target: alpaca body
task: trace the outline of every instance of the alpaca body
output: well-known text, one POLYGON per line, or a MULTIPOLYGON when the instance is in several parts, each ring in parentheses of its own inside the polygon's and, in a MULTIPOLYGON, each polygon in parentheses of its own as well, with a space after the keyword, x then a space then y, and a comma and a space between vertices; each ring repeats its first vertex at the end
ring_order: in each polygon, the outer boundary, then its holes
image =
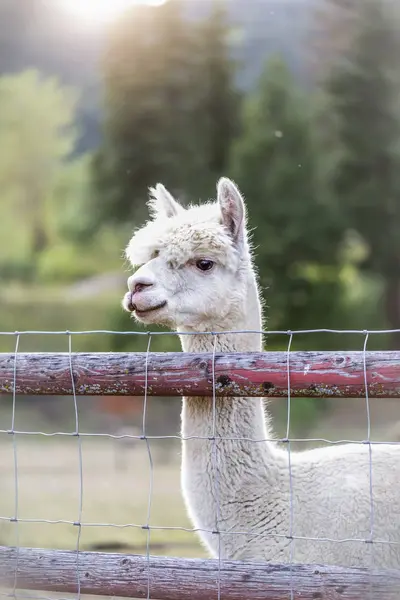
MULTIPOLYGON (((400 547, 392 542, 400 542, 400 505, 396 489, 399 480, 398 455, 392 449, 374 445, 372 453, 373 514, 373 545, 362 540, 370 540, 371 518, 369 467, 369 448, 363 445, 351 445, 293 453, 291 459, 292 495, 290 488, 288 452, 271 443, 266 451, 263 442, 215 441, 215 456, 213 456, 213 441, 193 440, 183 441, 182 486, 186 503, 192 521, 212 556, 235 559, 255 559, 276 562, 305 562, 355 566, 395 568, 400 566, 400 547), (256 459, 263 468, 253 469, 256 459), (289 538, 291 531, 294 538, 291 549, 289 538), (272 461, 269 469, 265 464, 268 459, 272 461), (217 535, 213 531, 228 532, 217 535)), ((188 410, 189 399, 184 399, 183 418, 190 416, 192 427, 195 420, 188 410)), ((209 422, 212 430, 212 408, 209 404, 207 411, 209 422)), ((246 407, 238 401, 237 411, 246 407)), ((239 433, 228 432, 229 437, 237 437, 239 433)))
MULTIPOLYGON (((191 520, 212 556, 233 559, 253 559, 284 562, 322 563, 351 566, 400 567, 400 522, 400 504, 397 487, 400 477, 400 446, 372 445, 372 471, 370 467, 370 447, 366 444, 336 446, 289 454, 289 445, 277 445, 261 398, 217 398, 183 397, 182 416, 182 490, 191 520), (372 475, 372 507, 370 471, 372 475)), ((124 299, 124 307, 141 322, 166 324, 180 332, 183 350, 187 352, 239 352, 262 351, 262 323, 260 302, 247 235, 244 203, 233 182, 222 178, 218 185, 218 202, 183 209, 161 185, 152 191, 151 210, 155 218, 134 235, 126 251, 131 264, 140 267, 128 281, 129 290, 124 299), (185 335, 200 331, 222 331, 250 330, 256 333, 185 335)))
MULTIPOLYGON (((368 444, 347 444, 291 453, 289 466, 288 445, 272 441, 254 442, 243 439, 266 440, 274 437, 265 418, 263 401, 256 398, 217 398, 214 412, 212 398, 184 398, 182 410, 182 490, 191 519, 212 556, 233 559, 255 559, 276 562, 305 562, 355 566, 395 568, 400 566, 400 546, 392 543, 400 541, 400 503, 397 492, 397 483, 400 479, 400 456, 398 446, 371 445, 373 503, 372 538, 376 543, 366 543, 371 537, 370 457, 368 444), (227 532, 218 535, 215 531, 227 532)), ((185 351, 199 352, 198 338, 184 338, 185 351)), ((235 344, 227 350, 227 336, 216 336, 223 340, 222 348, 217 345, 216 351, 246 351, 235 344)), ((203 337, 200 344, 204 351, 212 352, 215 341, 210 335, 207 342, 203 337)))

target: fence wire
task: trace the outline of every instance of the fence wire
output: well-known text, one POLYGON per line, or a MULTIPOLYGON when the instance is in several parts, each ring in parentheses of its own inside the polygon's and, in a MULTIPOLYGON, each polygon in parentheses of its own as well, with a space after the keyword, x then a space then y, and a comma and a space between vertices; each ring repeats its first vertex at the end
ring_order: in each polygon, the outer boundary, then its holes
MULTIPOLYGON (((212 369, 212 425, 211 436, 147 435, 148 392, 148 364, 153 336, 179 335, 171 332, 117 331, 102 330, 84 331, 42 331, 0 332, 0 336, 15 336, 15 341, 11 423, 9 428, 0 429, 0 434, 12 435, 14 482, 14 510, 12 515, 0 515, 0 522, 11 522, 15 528, 16 558, 12 589, 0 595, 15 598, 52 600, 52 597, 35 595, 18 591, 18 578, 20 539, 20 525, 26 523, 57 525, 64 524, 76 527, 76 598, 80 600, 81 590, 79 562, 82 528, 96 528, 137 529, 146 532, 147 584, 147 600, 151 599, 151 575, 150 571, 151 533, 156 531, 193 533, 202 532, 218 536, 218 575, 216 583, 216 598, 221 599, 221 540, 223 536, 239 536, 250 533, 252 537, 267 536, 266 532, 224 530, 221 526, 219 441, 251 442, 256 444, 273 441, 286 445, 288 457, 289 501, 289 527, 287 533, 267 533, 272 538, 287 540, 289 547, 289 565, 291 574, 294 562, 294 545, 296 541, 322 542, 343 544, 356 542, 368 544, 370 551, 370 568, 374 567, 373 552, 376 545, 399 546, 398 542, 377 538, 374 533, 373 465, 373 445, 388 444, 399 444, 400 441, 387 442, 371 440, 371 415, 368 385, 366 355, 368 342, 372 335, 396 333, 400 330, 347 330, 316 329, 291 331, 257 331, 245 330, 214 332, 209 331, 201 332, 179 333, 183 336, 208 335, 213 336, 212 369), (290 362, 293 340, 296 335, 319 333, 344 334, 358 334, 362 336, 363 366, 364 371, 366 436, 364 440, 348 439, 334 440, 323 438, 301 438, 291 437, 291 366, 290 362), (218 338, 226 334, 244 334, 287 336, 287 415, 285 436, 281 439, 274 438, 256 439, 246 437, 220 436, 217 430, 217 407, 215 361, 218 338), (301 442, 334 445, 346 443, 367 445, 369 454, 370 527, 368 538, 347 538, 313 537, 297 535, 294 519, 294 486, 292 468, 292 444, 301 442), (73 358, 73 336, 102 334, 128 336, 147 336, 145 371, 145 384, 141 433, 137 435, 128 433, 119 434, 80 431, 78 402, 75 384, 73 358), (83 522, 84 477, 82 441, 83 437, 140 440, 146 445, 150 478, 149 482, 146 519, 144 523, 83 522), (202 440, 206 443, 212 442, 211 457, 215 503, 215 526, 211 531, 194 527, 151 525, 151 518, 154 484, 154 464, 150 440, 174 440, 184 441, 192 439, 202 440), (18 365, 21 337, 31 335, 65 335, 67 339, 75 424, 74 430, 52 432, 21 430, 16 429, 16 417, 18 365), (76 451, 78 455, 77 483, 79 494, 76 520, 63 519, 25 518, 20 516, 19 498, 18 436, 76 437, 76 451)), ((290 577, 289 599, 294 600, 295 591, 290 577)), ((371 585, 369 597, 373 598, 371 585)))

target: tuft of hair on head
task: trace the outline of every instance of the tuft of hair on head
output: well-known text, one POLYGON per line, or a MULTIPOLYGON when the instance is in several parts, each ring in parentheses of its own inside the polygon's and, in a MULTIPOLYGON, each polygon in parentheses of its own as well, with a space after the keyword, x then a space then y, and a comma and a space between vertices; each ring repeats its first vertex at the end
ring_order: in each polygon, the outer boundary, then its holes
POLYGON ((161 182, 154 187, 149 187, 149 195, 148 206, 150 215, 152 219, 163 218, 170 218, 176 216, 180 213, 185 210, 174 198, 161 182))
POLYGON ((222 218, 222 223, 228 230, 234 242, 240 243, 244 241, 246 225, 246 212, 244 202, 241 194, 237 186, 233 181, 226 177, 221 177, 217 184, 217 200, 219 204, 222 218))

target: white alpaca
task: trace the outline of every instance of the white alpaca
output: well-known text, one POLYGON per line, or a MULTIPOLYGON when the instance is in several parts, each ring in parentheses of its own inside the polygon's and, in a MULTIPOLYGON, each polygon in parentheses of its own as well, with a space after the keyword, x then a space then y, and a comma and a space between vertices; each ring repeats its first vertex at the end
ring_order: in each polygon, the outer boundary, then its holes
MULTIPOLYGON (((378 445, 372 446, 373 528, 373 544, 364 542, 371 537, 369 445, 342 445, 291 454, 290 466, 292 475, 290 487, 288 449, 272 441, 251 442, 274 438, 260 398, 218 398, 214 420, 212 399, 201 397, 183 397, 182 430, 183 441, 182 486, 186 505, 193 523, 212 556, 233 559, 254 559, 285 562, 312 562, 353 566, 399 567, 400 561, 400 531, 400 502, 397 489, 400 484, 400 447, 378 445), (218 441, 208 440, 214 435, 213 424, 218 441)), ((262 320, 258 291, 246 229, 245 207, 238 189, 228 178, 219 180, 217 202, 183 208, 160 184, 151 191, 150 207, 152 220, 134 234, 126 250, 127 257, 137 269, 128 281, 128 291, 122 305, 140 321, 147 324, 166 324, 180 332, 242 330, 262 330, 262 320)), ((219 352, 262 351, 262 336, 258 334, 220 334, 215 337, 208 335, 181 335, 182 350, 189 352, 212 352, 214 348, 219 352)))

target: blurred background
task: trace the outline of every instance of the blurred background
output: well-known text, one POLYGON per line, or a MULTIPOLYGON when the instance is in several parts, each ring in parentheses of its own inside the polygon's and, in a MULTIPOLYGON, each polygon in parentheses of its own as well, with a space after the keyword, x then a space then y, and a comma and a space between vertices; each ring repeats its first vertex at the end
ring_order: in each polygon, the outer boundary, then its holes
MULTIPOLYGON (((400 329, 400 68, 400 7, 392 0, 0 0, 0 331, 31 330, 138 330, 120 306, 130 271, 122 255, 133 229, 146 219, 147 188, 161 180, 184 203, 214 197, 217 178, 228 174, 239 184, 246 198, 269 329, 400 329)), ((0 435, 0 534, 0 543, 21 545, 75 548, 77 528, 67 523, 47 524, 42 520, 75 521, 79 518, 79 439, 65 436, 0 435), (8 522, 16 513, 15 460, 18 456, 18 524, 8 522)), ((154 483, 150 524, 189 527, 179 491, 179 444, 176 438, 150 441, 152 468, 146 441, 95 437, 82 438, 84 486, 82 520, 88 523, 147 523, 150 473, 154 483)), ((290 434, 307 438, 365 439, 367 422, 365 400, 326 401, 306 399, 293 401, 290 434)), ((144 398, 78 398, 79 429, 85 433, 142 434, 144 398)), ((53 433, 76 430, 73 398, 17 397, 14 427, 18 431, 53 433)), ((148 533, 139 528, 83 527, 81 548, 145 551, 148 533)), ((180 399, 150 399, 145 409, 146 434, 156 436, 178 436, 180 399)), ((73 335, 73 351, 145 351, 148 341, 146 336, 73 335)), ((203 555, 194 533, 158 529, 151 532, 150 551, 154 554, 203 555)), ((363 349, 363 335, 316 334, 296 336, 291 349, 363 349)), ((398 413, 395 401, 371 401, 372 436, 378 439, 396 438, 398 413)), ((68 351, 68 336, 22 335, 19 351, 68 351)), ((370 335, 368 349, 399 348, 399 337, 395 334, 370 335)), ((0 430, 12 428, 12 397, 0 396, 0 430)), ((285 431, 286 400, 270 402, 279 436, 285 431)), ((150 350, 179 350, 179 342, 173 335, 153 338, 150 350)), ((267 349, 286 349, 288 337, 269 335, 266 340, 267 349)), ((14 352, 15 337, 0 335, 0 352, 14 352)))

